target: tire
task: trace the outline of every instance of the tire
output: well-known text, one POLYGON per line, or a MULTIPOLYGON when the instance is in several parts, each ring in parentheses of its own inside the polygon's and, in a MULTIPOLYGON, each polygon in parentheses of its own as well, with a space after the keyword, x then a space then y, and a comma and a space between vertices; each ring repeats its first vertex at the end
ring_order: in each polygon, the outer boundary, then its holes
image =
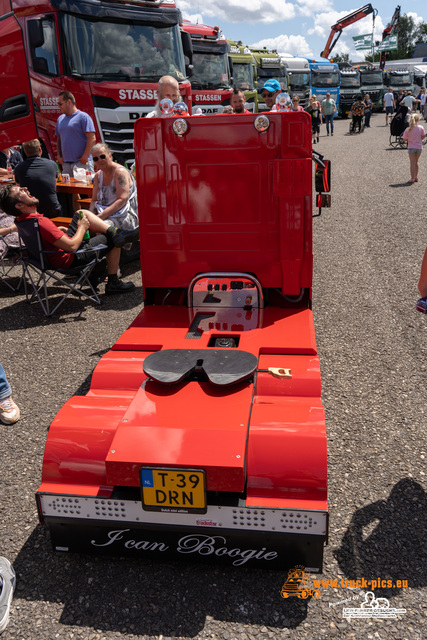
POLYGON ((349 133, 352 134, 354 133, 353 121, 351 121, 349 127, 349 133))
POLYGON ((397 137, 392 135, 390 135, 389 143, 390 145, 391 146, 395 148, 399 145, 399 141, 397 137))
POLYGON ((408 147, 408 142, 401 137, 403 136, 399 136, 398 143, 400 146, 400 147, 404 149, 408 147))

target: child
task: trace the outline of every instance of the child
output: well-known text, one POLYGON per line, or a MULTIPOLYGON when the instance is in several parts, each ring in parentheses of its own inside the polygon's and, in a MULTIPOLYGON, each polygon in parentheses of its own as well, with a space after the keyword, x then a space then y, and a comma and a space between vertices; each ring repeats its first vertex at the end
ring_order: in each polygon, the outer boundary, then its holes
POLYGON ((411 178, 407 183, 413 183, 418 182, 418 163, 422 151, 423 141, 426 135, 423 126, 419 124, 420 118, 420 114, 416 113, 410 116, 408 129, 407 127, 402 136, 403 139, 408 141, 408 151, 410 163, 410 170, 411 178))
POLYGON ((320 106, 315 97, 316 96, 312 96, 309 100, 309 106, 305 109, 311 115, 312 121, 312 126, 313 144, 316 144, 316 137, 317 139, 317 144, 319 141, 320 126, 321 120, 321 115, 320 106))

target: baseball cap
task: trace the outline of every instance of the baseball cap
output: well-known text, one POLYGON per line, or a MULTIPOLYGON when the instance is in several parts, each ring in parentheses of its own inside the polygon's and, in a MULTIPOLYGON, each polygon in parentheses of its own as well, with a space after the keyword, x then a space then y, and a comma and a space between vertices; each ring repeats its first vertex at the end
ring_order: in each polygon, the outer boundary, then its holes
POLYGON ((260 89, 259 88, 257 92, 261 94, 263 90, 265 90, 271 93, 275 93, 277 91, 281 91, 281 87, 279 82, 275 79, 269 79, 260 89))

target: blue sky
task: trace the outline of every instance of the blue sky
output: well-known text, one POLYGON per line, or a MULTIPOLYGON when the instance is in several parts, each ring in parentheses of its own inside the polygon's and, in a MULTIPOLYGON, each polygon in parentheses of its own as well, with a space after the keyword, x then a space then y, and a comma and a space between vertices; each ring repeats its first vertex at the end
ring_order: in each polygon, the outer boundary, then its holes
MULTIPOLYGON (((361 0, 356 0, 356 4, 342 0, 324 0, 320 2, 309 0, 297 0, 293 2, 286 0, 176 0, 184 16, 194 22, 198 21, 212 26, 219 25, 228 39, 241 40, 246 44, 275 48, 281 53, 290 53, 294 55, 317 56, 323 50, 330 33, 330 27, 344 16, 367 4, 361 0)), ((427 4, 425 0, 400 0, 395 3, 388 0, 374 0, 371 4, 379 11, 375 21, 374 39, 381 39, 383 29, 386 27, 400 1, 401 13, 411 15, 415 21, 427 22, 427 4)), ((332 53, 350 53, 350 60, 363 60, 362 52, 354 51, 352 36, 372 33, 372 14, 367 17, 344 29, 332 53)))

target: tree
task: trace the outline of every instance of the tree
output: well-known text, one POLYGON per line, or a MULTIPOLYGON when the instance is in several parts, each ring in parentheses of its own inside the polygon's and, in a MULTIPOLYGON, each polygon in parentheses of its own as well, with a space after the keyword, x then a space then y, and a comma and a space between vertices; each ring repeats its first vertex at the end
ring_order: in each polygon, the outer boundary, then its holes
POLYGON ((336 54, 331 56, 330 60, 337 63, 340 62, 350 62, 349 54, 348 53, 344 53, 342 54, 336 54))
MULTIPOLYGON (((397 34, 398 38, 398 50, 387 52, 387 60, 395 60, 412 58, 415 48, 415 44, 427 41, 427 23, 421 23, 416 25, 412 17, 406 14, 402 14, 399 19, 398 28, 393 30, 393 35, 397 34)), ((366 55, 365 60, 372 63, 372 55, 366 55)))

